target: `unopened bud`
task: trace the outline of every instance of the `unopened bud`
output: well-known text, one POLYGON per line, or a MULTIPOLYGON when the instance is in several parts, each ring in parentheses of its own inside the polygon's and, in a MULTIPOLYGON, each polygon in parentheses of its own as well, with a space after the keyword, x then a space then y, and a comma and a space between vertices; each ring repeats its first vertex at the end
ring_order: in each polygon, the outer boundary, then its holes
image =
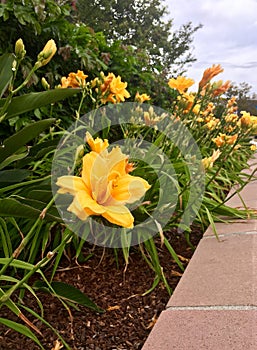
POLYGON ((17 40, 15 44, 15 54, 18 59, 23 59, 25 56, 26 52, 24 44, 23 45, 23 41, 21 38, 17 40))
POLYGON ((45 90, 49 90, 50 89, 50 85, 44 77, 41 79, 41 81, 42 85, 45 90))
POLYGON ((81 145, 77 147, 75 157, 75 162, 77 166, 80 163, 81 159, 84 155, 84 145, 81 145))
POLYGON ((221 80, 214 82, 212 85, 213 90, 220 88, 222 86, 223 82, 224 81, 221 80))
POLYGON ((50 259, 55 255, 55 253, 50 251, 47 253, 47 258, 50 259))
POLYGON ((17 61, 15 59, 12 64, 12 71, 14 72, 16 69, 17 65, 17 61))
POLYGON ((51 60, 55 53, 56 53, 57 49, 55 42, 52 38, 51 40, 49 40, 43 49, 38 55, 36 65, 35 63, 36 68, 38 68, 47 64, 51 60))

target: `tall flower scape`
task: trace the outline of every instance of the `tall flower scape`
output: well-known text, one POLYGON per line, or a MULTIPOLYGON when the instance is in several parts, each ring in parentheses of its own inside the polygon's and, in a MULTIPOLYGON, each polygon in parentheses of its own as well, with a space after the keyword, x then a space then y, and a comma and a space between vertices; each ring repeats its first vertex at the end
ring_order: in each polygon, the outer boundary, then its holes
POLYGON ((166 112, 151 105, 151 97, 146 92, 152 91, 145 85, 134 86, 134 96, 120 76, 109 71, 91 79, 92 71, 85 73, 81 70, 69 73, 54 90, 44 77, 41 83, 46 91, 24 93, 25 88, 36 71, 48 64, 58 50, 54 40, 49 40, 37 57, 36 61, 22 83, 15 79, 26 53, 23 42, 20 38, 16 44, 14 53, 0 56, 0 121, 1 127, 0 168, 0 235, 1 271, 0 304, 21 319, 26 325, 1 317, 0 323, 27 336, 42 349, 41 343, 45 329, 40 330, 42 323, 51 328, 57 338, 54 349, 73 349, 62 336, 63 329, 58 330, 44 320, 42 304, 36 293, 39 289, 46 290, 52 295, 56 295, 69 313, 71 330, 73 322, 69 307, 80 304, 98 312, 103 311, 79 290, 61 281, 53 281, 64 251, 75 255, 68 257, 84 263, 90 256, 85 251, 94 249, 91 245, 83 247, 89 243, 98 244, 95 239, 98 233, 105 247, 121 248, 114 251, 116 263, 122 253, 127 268, 132 244, 154 272, 153 283, 145 294, 151 292, 161 281, 170 295, 171 291, 166 275, 173 267, 174 261, 184 271, 184 262, 171 245, 173 240, 181 237, 180 227, 189 245, 194 231, 192 227, 200 228, 201 232, 211 223, 213 228, 220 217, 241 218, 256 217, 256 211, 250 209, 230 208, 226 203, 226 193, 236 186, 238 192, 254 177, 254 173, 243 172, 257 148, 250 138, 257 132, 257 117, 245 111, 238 112, 236 98, 227 99, 220 96, 231 86, 229 81, 212 83, 211 79, 223 71, 220 65, 214 65, 204 71, 196 92, 187 91, 195 84, 192 79, 181 76, 170 79, 164 92, 166 112), (133 159, 137 160, 137 167, 115 142, 123 139, 132 141, 133 159), (40 314, 26 306, 22 296, 30 292, 36 299, 40 314), (164 249, 169 252, 172 265, 167 269, 163 269, 161 256, 164 249), (74 103, 61 104, 62 99, 77 95, 74 103), (128 113, 122 113, 122 103, 128 99, 137 103, 127 103, 128 113), (73 119, 75 127, 69 134, 64 131, 73 119), (52 181, 57 184, 59 194, 52 196, 52 181), (33 111, 39 120, 34 120, 29 113, 24 120, 20 116, 33 111), (44 274, 46 265, 51 273, 50 281, 44 274), (91 116, 85 121, 79 118, 83 114, 91 116), (70 211, 69 221, 61 214, 70 211), (87 130, 99 136, 95 138, 87 130), (22 308, 26 309, 26 316, 22 313, 22 308), (60 118, 59 108, 64 112, 60 118), (56 163, 54 153, 59 155, 56 163), (58 198, 62 205, 58 209, 58 198), (109 104, 111 115, 107 114, 109 104), (47 120, 43 115, 51 115, 47 120), (100 111, 98 120, 96 110, 100 111), (69 155, 75 150, 74 157, 69 155), (70 164, 76 158, 71 169, 70 164), (114 124, 115 117, 119 122, 114 124))

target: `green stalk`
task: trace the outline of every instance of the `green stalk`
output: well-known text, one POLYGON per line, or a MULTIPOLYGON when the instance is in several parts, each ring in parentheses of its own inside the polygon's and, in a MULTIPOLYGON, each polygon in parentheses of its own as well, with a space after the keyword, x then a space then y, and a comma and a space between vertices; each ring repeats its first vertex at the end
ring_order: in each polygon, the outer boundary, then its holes
POLYGON ((53 251, 49 252, 48 252, 47 256, 42 259, 41 260, 41 261, 36 264, 33 269, 28 272, 23 278, 9 289, 0 299, 0 303, 3 303, 7 301, 16 290, 20 287, 39 269, 49 262, 53 257, 58 250, 62 248, 70 239, 73 235, 72 231, 53 251))
POLYGON ((39 223, 43 220, 46 212, 51 206, 54 203, 56 196, 54 196, 43 210, 34 224, 27 235, 23 238, 20 244, 13 253, 8 262, 4 265, 0 271, 0 276, 3 274, 10 265, 12 261, 18 257, 29 241, 31 237, 34 233, 34 231, 39 223))
POLYGON ((26 86, 30 79, 32 75, 33 75, 37 68, 38 67, 34 66, 31 71, 30 71, 28 75, 21 85, 14 90, 11 90, 7 98, 6 99, 4 104, 2 108, 0 113, 1 117, 0 118, 0 122, 4 121, 6 116, 6 114, 5 113, 14 95, 25 86, 26 86))

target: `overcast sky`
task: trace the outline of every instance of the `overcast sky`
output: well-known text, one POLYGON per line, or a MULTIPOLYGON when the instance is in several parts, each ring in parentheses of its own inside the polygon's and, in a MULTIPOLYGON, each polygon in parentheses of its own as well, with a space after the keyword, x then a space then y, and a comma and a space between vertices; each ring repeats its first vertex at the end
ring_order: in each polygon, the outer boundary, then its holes
POLYGON ((238 84, 245 81, 253 87, 252 92, 257 93, 257 0, 165 0, 170 13, 169 18, 173 18, 173 28, 178 29, 180 25, 191 21, 195 26, 201 23, 204 26, 194 34, 194 39, 193 43, 194 49, 193 53, 197 60, 188 70, 187 76, 198 81, 201 77, 204 69, 219 63, 224 68, 224 72, 217 76, 216 80, 230 80, 238 84))

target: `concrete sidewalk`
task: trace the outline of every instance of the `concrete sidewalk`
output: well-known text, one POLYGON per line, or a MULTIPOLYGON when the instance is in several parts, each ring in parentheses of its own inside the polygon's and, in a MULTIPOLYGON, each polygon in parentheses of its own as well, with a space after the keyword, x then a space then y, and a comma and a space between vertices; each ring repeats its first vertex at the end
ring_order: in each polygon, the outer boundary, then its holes
MULTIPOLYGON (((162 313, 141 350, 209 350, 257 350, 257 220, 238 220, 228 223, 217 223, 216 226, 220 241, 218 241, 210 227, 206 231, 180 281, 168 303, 166 309, 162 313)), ((242 207, 246 206, 253 209, 257 209, 257 181, 252 181, 239 194, 243 198, 244 204, 238 195, 231 198, 227 203, 232 207, 242 207)), ((257 168, 257 157, 250 161, 251 170, 257 168)))

